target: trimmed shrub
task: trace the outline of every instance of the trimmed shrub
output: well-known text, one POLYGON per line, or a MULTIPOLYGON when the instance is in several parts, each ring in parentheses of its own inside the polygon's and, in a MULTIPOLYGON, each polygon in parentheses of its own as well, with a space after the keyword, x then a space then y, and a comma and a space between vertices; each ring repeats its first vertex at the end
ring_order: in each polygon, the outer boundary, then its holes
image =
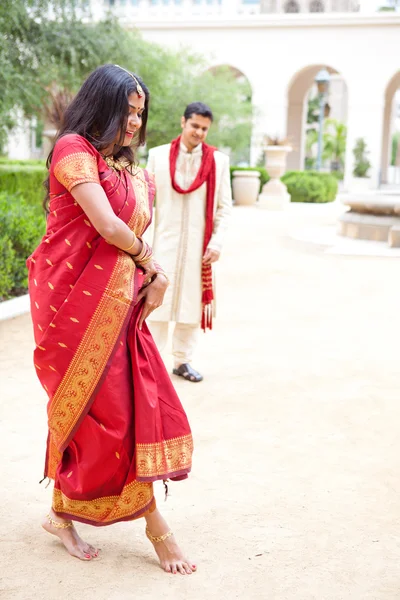
MULTIPOLYGON (((282 176, 282 180, 287 186, 292 202, 324 203, 333 201, 336 197, 338 190, 338 179, 337 175, 326 173, 322 173, 315 171, 289 171, 282 176)), ((259 167, 231 167, 231 182, 233 170, 255 170, 260 172, 260 193, 263 186, 270 178, 265 168, 259 167)))
POLYGON ((371 164, 368 158, 369 151, 367 151, 367 144, 363 138, 357 138, 353 153, 355 161, 353 172, 354 177, 358 177, 362 178, 364 177, 368 177, 368 172, 371 168, 371 164))
POLYGON ((27 203, 41 210, 42 203, 45 196, 45 190, 43 186, 43 182, 47 176, 47 171, 43 164, 29 164, 25 163, 21 164, 0 163, 0 193, 5 192, 11 194, 21 194, 27 203))
MULTIPOLYGON (((12 263, 12 280, 7 289, 2 288, 0 294, 3 298, 12 295, 18 295, 26 290, 27 286, 27 279, 26 260, 39 243, 45 231, 45 218, 43 213, 36 208, 27 203, 21 196, 4 193, 0 193, 0 231, 5 232, 3 244, 5 253, 8 257, 7 264, 12 263), (8 242, 11 242, 11 253, 8 242)), ((9 266, 6 266, 2 277, 7 282, 10 275, 9 270, 9 266)))
POLYGON ((231 167, 230 169, 230 173, 231 183, 232 185, 233 173, 235 171, 258 171, 260 174, 260 192, 261 192, 263 185, 268 182, 270 178, 265 168, 261 167, 231 167))
POLYGON ((45 160, 33 159, 12 159, 5 157, 0 157, 0 165, 4 165, 8 166, 8 165, 33 166, 40 166, 44 169, 46 165, 46 161, 45 160))
POLYGON ((282 178, 283 183, 287 186, 292 202, 324 203, 333 201, 336 197, 338 189, 338 183, 336 178, 330 174, 310 171, 288 171, 282 178))
POLYGON ((13 286, 13 274, 15 254, 12 243, 8 235, 0 236, 0 254, 1 258, 0 263, 0 300, 8 297, 9 293, 13 286))

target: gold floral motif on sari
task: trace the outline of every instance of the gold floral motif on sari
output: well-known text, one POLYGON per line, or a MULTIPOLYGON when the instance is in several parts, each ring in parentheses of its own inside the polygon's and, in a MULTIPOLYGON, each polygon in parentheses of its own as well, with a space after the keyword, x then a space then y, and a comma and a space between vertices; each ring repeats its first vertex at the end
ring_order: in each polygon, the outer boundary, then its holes
POLYGON ((134 279, 135 265, 131 258, 123 251, 119 251, 116 263, 104 293, 85 332, 77 350, 66 372, 51 401, 48 417, 49 427, 54 444, 60 451, 64 449, 71 432, 77 424, 101 377, 108 360, 116 344, 133 299, 134 291, 134 279))
POLYGON ((136 444, 136 461, 137 477, 141 478, 158 477, 170 473, 177 473, 183 470, 187 470, 191 465, 191 459, 193 451, 193 440, 191 434, 186 436, 162 441, 163 442, 144 444, 140 443, 136 444))
POLYGON ((54 174, 56 178, 69 192, 77 185, 83 183, 100 183, 98 171, 98 167, 96 157, 86 152, 76 152, 78 153, 70 154, 58 161, 54 168, 54 174))
POLYGON ((57 513, 61 513, 65 514, 98 524, 108 524, 118 520, 122 520, 131 517, 133 519, 141 516, 155 504, 152 483, 133 481, 124 487, 120 495, 103 497, 91 500, 78 500, 70 499, 58 489, 54 487, 52 509, 57 513))

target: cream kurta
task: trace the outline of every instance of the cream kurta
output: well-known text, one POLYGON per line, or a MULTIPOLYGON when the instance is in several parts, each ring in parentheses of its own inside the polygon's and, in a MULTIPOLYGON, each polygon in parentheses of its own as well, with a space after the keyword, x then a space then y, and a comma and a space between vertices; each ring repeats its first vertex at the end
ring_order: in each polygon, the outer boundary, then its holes
MULTIPOLYGON (((201 319, 202 298, 201 272, 205 224, 206 184, 190 194, 180 194, 173 190, 171 183, 169 164, 170 144, 154 148, 150 151, 147 169, 155 175, 156 193, 153 249, 155 257, 167 274, 171 283, 167 290, 163 305, 150 316, 153 321, 173 321, 181 323, 199 324, 201 319)), ((216 165, 216 188, 214 204, 214 228, 209 247, 221 251, 224 235, 232 204, 228 157, 217 150, 214 154, 216 165)), ((176 171, 176 181, 180 187, 187 190, 193 182, 200 167, 202 156, 202 145, 197 146, 191 154, 181 142, 176 171)))

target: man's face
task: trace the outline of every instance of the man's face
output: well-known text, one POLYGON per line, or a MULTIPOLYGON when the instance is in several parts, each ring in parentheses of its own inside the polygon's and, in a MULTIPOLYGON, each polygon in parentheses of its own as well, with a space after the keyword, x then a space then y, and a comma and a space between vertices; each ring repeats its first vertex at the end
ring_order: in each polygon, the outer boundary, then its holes
POLYGON ((211 124, 211 119, 194 113, 189 119, 182 118, 181 122, 182 130, 182 136, 181 140, 190 152, 201 143, 205 141, 211 124))

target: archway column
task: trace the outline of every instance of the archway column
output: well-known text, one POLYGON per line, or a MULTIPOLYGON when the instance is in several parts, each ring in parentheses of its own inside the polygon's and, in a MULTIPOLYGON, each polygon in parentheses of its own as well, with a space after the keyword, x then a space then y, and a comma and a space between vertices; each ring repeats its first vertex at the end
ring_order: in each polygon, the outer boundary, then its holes
POLYGON ((381 163, 381 179, 382 183, 387 183, 388 181, 389 168, 391 159, 391 142, 393 133, 395 119, 393 102, 396 91, 400 86, 400 71, 391 80, 387 87, 385 95, 385 101, 383 121, 382 152, 381 163))
POLYGON ((288 156, 287 162, 288 170, 304 170, 305 150, 305 138, 306 130, 305 125, 307 106, 304 97, 302 99, 298 99, 290 102, 288 109, 287 133, 293 147, 293 151, 288 156))
POLYGON ((393 97, 390 101, 387 97, 384 109, 383 134, 382 145, 381 172, 381 183, 387 183, 388 181, 389 169, 391 157, 391 143, 393 132, 393 105, 392 107, 393 97))
POLYGON ((265 79, 257 82, 253 88, 253 105, 254 109, 253 128, 250 157, 251 165, 255 166, 263 151, 263 140, 266 135, 282 137, 286 137, 287 125, 287 84, 283 81, 277 79, 272 82, 265 79))

